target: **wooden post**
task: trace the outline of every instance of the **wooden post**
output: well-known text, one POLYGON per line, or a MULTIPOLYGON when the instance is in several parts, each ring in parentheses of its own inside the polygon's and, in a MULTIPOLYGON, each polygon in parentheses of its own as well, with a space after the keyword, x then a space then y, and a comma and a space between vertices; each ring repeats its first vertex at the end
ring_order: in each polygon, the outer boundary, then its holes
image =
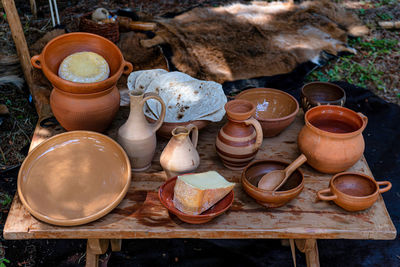
POLYGON ((295 243, 298 249, 306 255, 306 259, 307 267, 318 267, 320 266, 319 261, 319 256, 317 243, 316 239, 297 239, 296 238, 295 243))
POLYGON ((88 239, 87 243, 86 258, 86 267, 98 267, 99 255, 103 254, 107 251, 110 241, 109 239, 88 239))

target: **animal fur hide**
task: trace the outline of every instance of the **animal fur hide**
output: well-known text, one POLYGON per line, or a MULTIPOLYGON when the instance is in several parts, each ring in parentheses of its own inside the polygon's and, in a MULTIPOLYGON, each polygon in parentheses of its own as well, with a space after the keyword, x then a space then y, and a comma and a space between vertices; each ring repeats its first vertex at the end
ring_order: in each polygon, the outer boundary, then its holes
POLYGON ((330 1, 308 1, 299 4, 275 2, 271 3, 261 2, 253 2, 249 5, 235 4, 223 7, 211 8, 197 8, 171 19, 161 19, 157 21, 159 25, 156 35, 153 39, 140 41, 143 46, 150 47, 162 43, 169 43, 173 52, 172 62, 177 69, 199 79, 216 81, 220 83, 237 80, 288 73, 292 71, 298 64, 309 61, 319 64, 323 59, 320 54, 326 53, 336 55, 341 52, 355 53, 355 50, 347 46, 347 35, 359 36, 367 33, 368 29, 360 24, 359 20, 353 15, 330 1))

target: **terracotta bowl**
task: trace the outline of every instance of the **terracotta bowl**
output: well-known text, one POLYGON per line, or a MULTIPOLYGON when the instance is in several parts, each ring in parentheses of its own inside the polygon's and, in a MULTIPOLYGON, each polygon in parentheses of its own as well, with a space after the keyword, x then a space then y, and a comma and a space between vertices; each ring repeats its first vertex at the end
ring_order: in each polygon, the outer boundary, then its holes
POLYGON ((327 201, 332 200, 339 206, 348 211, 357 211, 364 210, 372 206, 378 197, 379 193, 383 193, 391 189, 392 185, 389 181, 376 181, 371 177, 361 173, 344 172, 335 175, 330 181, 329 188, 318 191, 317 195, 319 199, 327 201), (380 188, 380 185, 386 185, 384 188, 380 188))
POLYGON ((296 99, 291 95, 280 90, 268 88, 254 88, 243 91, 238 96, 237 94, 236 99, 243 99, 251 102, 257 107, 254 116, 260 123, 262 127, 264 137, 272 137, 277 135, 290 125, 294 120, 299 109, 299 105, 296 99))
POLYGON ((51 40, 44 48, 40 55, 36 55, 31 58, 31 62, 34 67, 41 69, 46 77, 55 87, 67 92, 81 94, 96 93, 112 87, 116 84, 122 73, 129 74, 133 69, 132 64, 124 60, 122 53, 116 45, 107 39, 95 34, 87 33, 77 32, 75 33, 63 34, 51 40), (105 58, 110 68, 110 74, 109 78, 103 81, 94 83, 77 83, 65 80, 58 76, 58 70, 61 63, 66 57, 74 53, 88 51, 94 52, 105 58))
MULTIPOLYGON (((162 137, 168 139, 172 138, 172 132, 176 127, 180 126, 185 127, 190 124, 194 125, 200 130, 204 128, 211 123, 211 121, 203 120, 198 120, 194 121, 191 121, 187 122, 177 123, 163 122, 162 126, 157 130, 157 134, 162 137)), ((153 123, 156 121, 146 116, 146 118, 149 122, 153 123)))
POLYGON ((284 162, 272 160, 260 160, 251 163, 246 167, 242 173, 241 183, 246 193, 256 200, 260 204, 268 208, 274 208, 282 206, 300 194, 304 187, 304 180, 303 173, 298 169, 291 175, 287 181, 279 190, 275 192, 261 189, 257 187, 259 181, 263 175, 274 170, 284 170, 289 164, 284 162))
POLYGON ((19 196, 23 204, 33 216, 40 220, 54 225, 69 226, 84 224, 95 220, 107 214, 121 202, 129 188, 131 180, 131 169, 129 160, 126 154, 119 144, 107 136, 98 133, 87 131, 73 131, 57 135, 43 142, 30 152, 23 163, 19 172, 17 185, 19 196))
POLYGON ((301 90, 301 104, 305 114, 310 108, 321 105, 335 105, 344 106, 346 100, 346 96, 345 92, 342 88, 337 85, 327 82, 312 82, 303 86, 301 90))
POLYGON ((225 212, 232 204, 234 199, 234 195, 233 190, 226 196, 221 200, 209 209, 199 215, 192 215, 186 214, 176 209, 173 203, 174 189, 177 177, 173 177, 165 182, 159 189, 159 198, 161 202, 169 211, 177 216, 181 220, 188 223, 193 224, 201 224, 206 223, 225 212))

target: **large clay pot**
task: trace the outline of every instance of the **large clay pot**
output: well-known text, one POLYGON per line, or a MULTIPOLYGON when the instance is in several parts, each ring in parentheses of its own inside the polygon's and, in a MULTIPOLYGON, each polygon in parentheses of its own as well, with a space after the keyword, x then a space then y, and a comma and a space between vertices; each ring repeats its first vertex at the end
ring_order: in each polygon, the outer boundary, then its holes
POLYGON ((187 173, 194 171, 198 167, 200 162, 200 158, 198 153, 196 149, 198 138, 198 129, 195 125, 191 124, 184 127, 182 126, 176 127, 172 132, 172 137, 167 145, 164 149, 160 157, 160 163, 166 173, 168 179, 169 178, 182 174, 187 173), (189 135, 192 131, 192 137, 190 140, 189 135))
POLYGON ((132 64, 124 60, 122 53, 116 45, 107 39, 95 34, 77 32, 75 33, 63 34, 51 40, 44 48, 40 55, 36 55, 31 58, 31 62, 34 67, 42 70, 44 74, 53 86, 64 91, 79 94, 83 94, 99 92, 115 86, 122 73, 129 74, 133 69, 132 64), (109 78, 103 81, 94 83, 77 83, 65 80, 58 76, 58 70, 61 63, 66 57, 74 53, 86 51, 94 52, 102 56, 108 63, 110 70, 110 74, 109 78))
POLYGON ((106 90, 100 92, 88 94, 75 94, 63 91, 57 88, 53 88, 50 98, 50 104, 55 117, 62 126, 68 131, 75 130, 88 130, 102 132, 110 125, 119 108, 120 100, 120 95, 116 85, 106 90))
POLYGON ((242 170, 248 163, 254 159, 263 140, 263 132, 260 124, 256 119, 252 117, 255 112, 255 105, 246 100, 234 100, 225 104, 225 108, 228 121, 221 129, 218 134, 216 141, 216 149, 217 153, 221 158, 226 167, 233 170, 242 170))
POLYGON ((130 91, 130 113, 127 122, 119 128, 117 141, 120 143, 127 153, 129 157, 133 171, 143 171, 150 167, 156 148, 156 132, 162 125, 165 114, 165 105, 162 99, 157 94, 153 93, 138 94, 130 91), (151 124, 146 119, 143 110, 143 106, 148 99, 154 99, 160 102, 162 107, 161 115, 160 115, 159 120, 151 124))
POLYGON ((322 105, 310 109, 305 115, 305 125, 300 132, 298 138, 298 146, 302 153, 306 156, 308 164, 317 170, 323 173, 337 173, 346 170, 352 166, 360 159, 363 154, 365 146, 362 133, 366 126, 368 121, 367 117, 362 114, 340 106, 322 105))

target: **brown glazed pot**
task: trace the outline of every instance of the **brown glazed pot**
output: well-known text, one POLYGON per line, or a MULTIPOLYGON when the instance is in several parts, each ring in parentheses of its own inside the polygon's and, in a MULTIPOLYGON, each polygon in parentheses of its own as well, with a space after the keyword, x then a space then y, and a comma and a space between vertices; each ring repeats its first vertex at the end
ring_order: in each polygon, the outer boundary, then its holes
POLYGON ((345 92, 342 88, 337 85, 327 82, 312 82, 303 86, 301 90, 301 103, 304 113, 308 111, 310 108, 321 105, 335 105, 344 106, 346 100, 346 96, 345 92))
POLYGON ((255 111, 255 105, 246 100, 233 100, 225 104, 225 108, 228 121, 220 130, 216 139, 216 149, 217 153, 222 160, 224 165, 228 168, 234 170, 242 170, 250 161, 254 159, 263 140, 263 135, 261 126, 257 120, 252 117, 255 111))
POLYGON ((77 130, 88 130, 102 132, 106 130, 114 118, 119 108, 120 100, 120 95, 116 85, 106 90, 100 92, 88 94, 75 94, 63 91, 53 87, 50 98, 50 104, 55 117, 62 126, 68 131, 77 130))
POLYGON ((116 45, 107 39, 95 34, 87 33, 77 32, 75 33, 63 34, 51 40, 44 48, 40 55, 36 55, 31 58, 31 63, 35 68, 42 69, 44 74, 54 87, 67 92, 79 94, 85 94, 99 92, 115 86, 122 73, 129 74, 133 69, 132 64, 124 60, 122 53, 116 45), (66 57, 74 53, 86 51, 94 52, 102 56, 108 63, 110 70, 110 74, 109 78, 103 81, 94 83, 77 83, 65 80, 58 76, 58 70, 61 63, 66 57))
POLYGON ((302 172, 298 169, 294 171, 283 186, 276 191, 263 190, 257 187, 258 183, 263 176, 268 173, 275 170, 284 170, 289 164, 280 161, 270 160, 259 160, 248 165, 242 173, 241 182, 245 191, 260 204, 268 208, 274 208, 282 206, 299 195, 304 187, 304 177, 302 172))
POLYGON ((252 102, 256 107, 256 109, 254 117, 258 120, 262 127, 264 137, 272 137, 277 135, 285 129, 294 121, 295 117, 299 110, 299 105, 296 99, 289 94, 280 90, 268 88, 254 88, 243 91, 238 96, 237 94, 236 99, 243 99, 252 102))
POLYGON ((305 115, 305 124, 298 136, 298 144, 300 151, 307 157, 307 163, 317 170, 323 173, 336 173, 344 171, 354 165, 361 157, 364 151, 365 145, 362 133, 366 126, 368 121, 367 117, 362 114, 340 106, 323 105, 312 108, 305 115))
POLYGON ((391 189, 392 185, 389 181, 382 181, 376 182, 373 178, 361 173, 356 173, 347 172, 336 174, 330 181, 329 188, 318 191, 317 194, 318 198, 325 201, 333 200, 337 205, 348 211, 357 211, 364 210, 372 206, 378 197, 379 193, 384 193, 391 189), (380 185, 387 185, 383 188, 380 188, 380 185))

